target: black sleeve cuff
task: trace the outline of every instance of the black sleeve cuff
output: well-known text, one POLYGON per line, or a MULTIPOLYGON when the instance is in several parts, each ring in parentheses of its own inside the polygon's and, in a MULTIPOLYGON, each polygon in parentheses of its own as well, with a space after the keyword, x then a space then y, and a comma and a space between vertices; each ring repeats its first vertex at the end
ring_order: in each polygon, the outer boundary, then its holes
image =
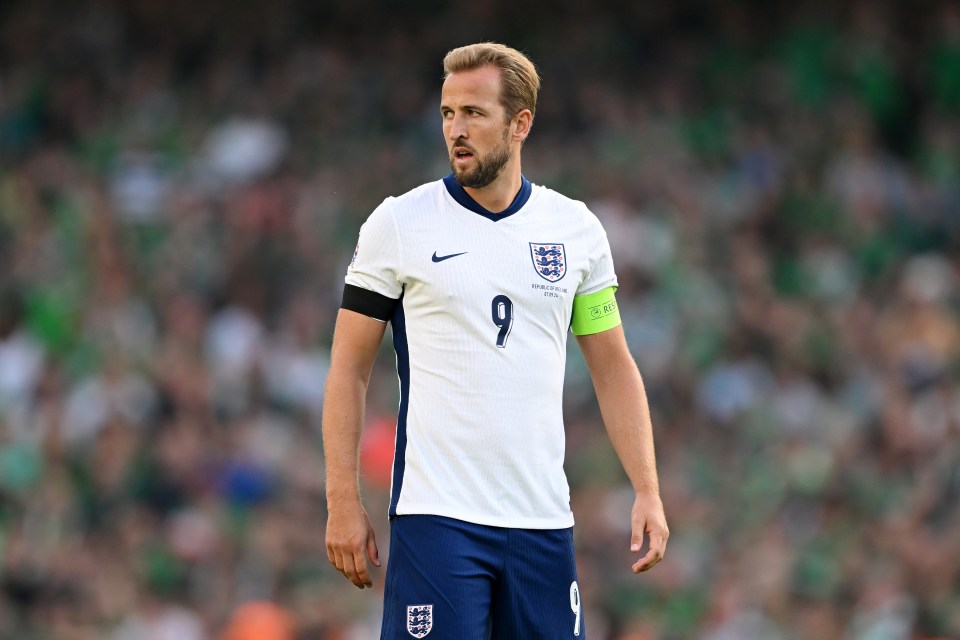
POLYGON ((393 299, 373 291, 352 285, 346 284, 343 292, 341 308, 356 312, 382 321, 388 321, 392 316, 399 299, 393 299))

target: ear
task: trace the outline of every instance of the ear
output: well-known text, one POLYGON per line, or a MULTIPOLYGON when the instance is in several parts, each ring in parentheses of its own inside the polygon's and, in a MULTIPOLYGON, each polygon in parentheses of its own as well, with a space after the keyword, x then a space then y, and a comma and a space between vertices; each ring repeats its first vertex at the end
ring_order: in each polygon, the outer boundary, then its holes
POLYGON ((512 122, 513 128, 513 139, 516 141, 523 142, 529 134, 532 124, 533 117, 531 111, 528 109, 523 109, 514 117, 512 122))

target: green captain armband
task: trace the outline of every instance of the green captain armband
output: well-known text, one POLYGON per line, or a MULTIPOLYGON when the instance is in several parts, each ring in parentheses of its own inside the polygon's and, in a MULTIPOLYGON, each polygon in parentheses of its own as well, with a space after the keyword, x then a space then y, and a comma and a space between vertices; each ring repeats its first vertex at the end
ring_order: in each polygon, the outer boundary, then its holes
POLYGON ((571 327, 574 335, 587 335, 601 332, 618 326, 621 322, 618 306, 615 297, 616 287, 612 286, 599 291, 585 295, 574 297, 571 327))

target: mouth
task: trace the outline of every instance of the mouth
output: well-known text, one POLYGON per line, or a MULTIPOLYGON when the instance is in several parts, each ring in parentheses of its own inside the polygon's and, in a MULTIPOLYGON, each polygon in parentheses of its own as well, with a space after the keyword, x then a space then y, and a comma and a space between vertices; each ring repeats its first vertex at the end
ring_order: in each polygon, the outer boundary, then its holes
POLYGON ((453 147, 452 154, 454 161, 460 162, 464 162, 468 161, 473 158, 474 155, 472 151, 462 146, 453 147))

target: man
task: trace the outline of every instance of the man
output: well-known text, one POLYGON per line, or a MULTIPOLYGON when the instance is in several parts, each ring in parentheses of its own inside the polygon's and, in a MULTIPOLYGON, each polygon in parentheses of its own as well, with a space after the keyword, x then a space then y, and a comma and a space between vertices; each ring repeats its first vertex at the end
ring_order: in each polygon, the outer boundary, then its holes
POLYGON ((380 566, 377 545, 358 489, 358 450, 368 380, 387 322, 391 322, 401 390, 390 506, 391 538, 381 638, 494 639, 552 640, 585 637, 573 552, 569 491, 563 470, 564 442, 561 402, 567 330, 572 327, 590 370, 607 431, 634 488, 631 551, 639 552, 646 533, 650 550, 632 566, 634 572, 646 571, 662 559, 668 535, 656 474, 652 433, 643 382, 625 343, 614 296, 617 283, 606 235, 586 206, 529 182, 521 173, 521 148, 531 129, 540 82, 534 65, 522 54, 500 44, 484 43, 451 50, 445 58, 440 111, 453 174, 381 204, 364 224, 348 275, 336 326, 323 418, 329 516, 326 537, 329 559, 357 588, 373 586, 369 564, 380 566))

